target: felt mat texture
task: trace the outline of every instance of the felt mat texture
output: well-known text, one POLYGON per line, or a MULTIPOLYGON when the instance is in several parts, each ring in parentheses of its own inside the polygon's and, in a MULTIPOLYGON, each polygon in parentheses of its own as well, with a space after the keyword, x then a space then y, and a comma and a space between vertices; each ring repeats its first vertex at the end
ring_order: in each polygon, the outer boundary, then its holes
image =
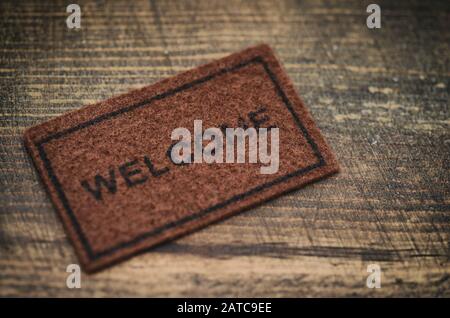
POLYGON ((158 244, 178 237, 338 171, 338 163, 272 50, 266 45, 259 45, 151 85, 77 110, 30 128, 25 133, 25 144, 69 235, 84 270, 91 273, 158 244), (170 160, 168 152, 172 144, 171 133, 175 128, 184 127, 192 131, 194 120, 202 120, 204 129, 210 127, 279 128, 279 149, 280 163, 278 172, 271 174, 260 174, 261 164, 249 163, 201 163, 177 165, 170 160))

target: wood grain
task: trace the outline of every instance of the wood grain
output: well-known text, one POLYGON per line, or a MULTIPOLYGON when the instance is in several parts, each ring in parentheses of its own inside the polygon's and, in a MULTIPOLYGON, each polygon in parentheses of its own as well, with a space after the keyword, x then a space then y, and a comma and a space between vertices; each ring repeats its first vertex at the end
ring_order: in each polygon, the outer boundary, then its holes
POLYGON ((2 1, 0 24, 0 296, 402 296, 450 296, 450 253, 449 106, 450 6, 448 1, 377 1, 382 9, 382 29, 370 30, 365 25, 367 1, 242 1, 79 1, 82 11, 82 29, 78 31, 66 29, 65 1, 2 1), (342 166, 340 174, 168 244, 164 245, 95 275, 82 275, 82 289, 67 289, 65 266, 78 261, 24 148, 21 136, 25 128, 82 106, 153 82, 260 42, 266 42, 274 48, 326 138, 334 149, 342 166), (382 288, 370 289, 365 286, 368 264, 379 264, 382 271, 382 288))

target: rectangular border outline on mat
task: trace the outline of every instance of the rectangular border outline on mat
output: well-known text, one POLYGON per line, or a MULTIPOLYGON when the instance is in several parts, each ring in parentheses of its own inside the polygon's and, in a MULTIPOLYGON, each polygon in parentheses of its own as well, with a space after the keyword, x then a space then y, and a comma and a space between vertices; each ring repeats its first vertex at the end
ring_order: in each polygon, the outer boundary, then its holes
POLYGON ((203 216, 223 207, 266 189, 293 177, 305 174, 315 169, 325 165, 325 161, 318 147, 296 114, 289 100, 283 91, 275 75, 270 69, 266 61, 261 56, 257 56, 249 60, 230 67, 224 68, 217 72, 161 93, 143 101, 115 111, 101 115, 93 119, 70 128, 52 134, 39 140, 35 144, 48 175, 56 190, 59 198, 69 217, 75 230, 91 261, 110 254, 146 239, 152 236, 157 235, 170 228, 178 226, 203 216), (139 235, 135 238, 127 242, 123 242, 99 252, 94 252, 75 215, 71 208, 60 183, 54 172, 50 162, 44 149, 44 145, 54 139, 57 139, 84 128, 94 125, 103 121, 150 104, 156 100, 160 100, 208 81, 218 76, 235 71, 248 65, 255 63, 260 63, 274 84, 277 93, 284 103, 293 117, 296 124, 309 144, 319 162, 295 171, 258 186, 246 192, 234 196, 229 199, 202 210, 189 216, 173 222, 168 223, 160 227, 139 235))

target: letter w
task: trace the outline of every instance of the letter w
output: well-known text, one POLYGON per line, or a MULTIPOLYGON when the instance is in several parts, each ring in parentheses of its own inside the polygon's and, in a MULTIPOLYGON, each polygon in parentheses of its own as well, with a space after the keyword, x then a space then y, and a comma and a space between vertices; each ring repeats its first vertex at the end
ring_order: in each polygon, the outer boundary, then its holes
POLYGON ((109 169, 109 180, 106 180, 103 176, 99 175, 94 176, 95 182, 95 189, 93 189, 89 183, 85 180, 81 181, 81 186, 82 184, 83 188, 93 195, 96 200, 102 200, 102 193, 101 188, 102 186, 106 187, 109 192, 113 194, 116 193, 117 188, 115 174, 113 169, 109 169))

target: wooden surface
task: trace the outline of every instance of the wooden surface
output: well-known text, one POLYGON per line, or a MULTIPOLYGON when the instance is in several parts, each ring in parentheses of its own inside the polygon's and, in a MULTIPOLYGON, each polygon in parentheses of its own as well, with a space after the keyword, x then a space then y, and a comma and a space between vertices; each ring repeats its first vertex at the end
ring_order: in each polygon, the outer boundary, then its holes
POLYGON ((367 1, 128 1, 81 2, 83 28, 77 32, 66 28, 65 1, 2 1, 0 5, 1 64, 0 69, 0 296, 393 296, 450 296, 450 277, 449 156, 450 152, 449 107, 450 6, 448 1, 379 1, 382 11, 382 29, 370 30, 365 25, 367 1), (290 194, 173 242, 164 245, 95 275, 82 274, 82 289, 68 289, 65 284, 67 265, 78 261, 22 143, 22 134, 25 128, 90 103, 148 84, 261 42, 272 45, 343 166, 340 174, 290 194), (377 263, 382 269, 381 289, 366 288, 367 267, 377 263))

